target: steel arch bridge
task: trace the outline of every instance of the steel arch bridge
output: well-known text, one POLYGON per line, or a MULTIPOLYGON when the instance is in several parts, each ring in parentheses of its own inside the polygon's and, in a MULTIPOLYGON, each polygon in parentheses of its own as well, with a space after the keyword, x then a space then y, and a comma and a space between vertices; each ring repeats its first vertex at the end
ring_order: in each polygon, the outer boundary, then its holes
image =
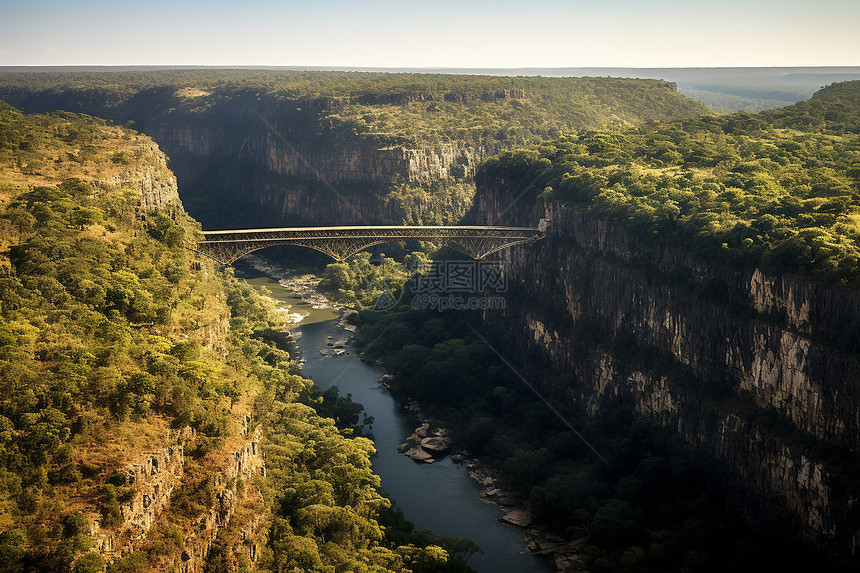
POLYGON ((481 259, 492 253, 514 245, 533 242, 543 238, 545 231, 545 222, 539 227, 474 226, 351 226, 282 228, 204 231, 202 240, 197 242, 194 250, 227 266, 251 252, 275 245, 290 245, 315 249, 338 261, 344 260, 360 251, 375 245, 407 240, 433 241, 447 245, 475 259, 481 259))

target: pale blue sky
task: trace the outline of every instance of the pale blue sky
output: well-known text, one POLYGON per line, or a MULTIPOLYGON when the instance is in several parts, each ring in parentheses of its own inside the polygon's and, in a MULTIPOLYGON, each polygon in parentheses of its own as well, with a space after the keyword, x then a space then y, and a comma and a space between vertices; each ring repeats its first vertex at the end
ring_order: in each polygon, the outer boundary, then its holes
POLYGON ((587 2, 576 0, 489 1, 445 0, 415 2, 379 0, 349 2, 332 0, 276 1, 269 0, 168 2, 163 0, 113 1, 0 0, 0 65, 259 65, 417 67, 548 67, 615 66, 639 67, 860 65, 860 0, 727 0, 706 2, 694 0, 610 0, 587 2))

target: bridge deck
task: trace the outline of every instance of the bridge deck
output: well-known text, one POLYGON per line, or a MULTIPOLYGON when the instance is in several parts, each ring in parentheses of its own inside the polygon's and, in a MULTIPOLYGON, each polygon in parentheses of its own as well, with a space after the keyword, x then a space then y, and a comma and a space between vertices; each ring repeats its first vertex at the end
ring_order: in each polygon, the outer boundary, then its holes
POLYGON ((436 226, 418 225, 414 226, 394 225, 363 225, 359 226, 340 226, 306 227, 267 228, 223 230, 203 231, 203 235, 211 235, 235 233, 257 233, 280 232, 310 232, 335 230, 340 231, 357 230, 361 231, 374 230, 424 230, 428 231, 441 230, 512 230, 535 231, 539 229, 534 227, 490 226, 450 226, 440 225, 436 226))
POLYGON ((296 245, 319 250, 338 260, 342 260, 359 251, 374 245, 405 240, 417 240, 440 241, 478 259, 507 246, 538 240, 544 235, 543 223, 541 227, 479 226, 399 226, 391 225, 367 226, 299 227, 203 231, 204 240, 198 242, 198 251, 227 264, 252 251, 274 245, 296 245))

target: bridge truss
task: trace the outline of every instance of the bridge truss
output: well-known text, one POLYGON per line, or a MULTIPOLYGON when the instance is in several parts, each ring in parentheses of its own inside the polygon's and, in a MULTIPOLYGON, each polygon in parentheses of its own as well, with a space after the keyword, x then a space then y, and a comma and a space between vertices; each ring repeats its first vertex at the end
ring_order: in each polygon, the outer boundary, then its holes
POLYGON ((492 253, 514 245, 533 242, 544 236, 544 224, 540 228, 489 226, 365 226, 313 227, 204 231, 204 239, 197 242, 196 251, 226 265, 230 265, 238 259, 254 251, 277 245, 290 245, 315 249, 338 261, 342 261, 359 252, 375 245, 408 240, 430 241, 445 244, 475 259, 481 259, 492 253))

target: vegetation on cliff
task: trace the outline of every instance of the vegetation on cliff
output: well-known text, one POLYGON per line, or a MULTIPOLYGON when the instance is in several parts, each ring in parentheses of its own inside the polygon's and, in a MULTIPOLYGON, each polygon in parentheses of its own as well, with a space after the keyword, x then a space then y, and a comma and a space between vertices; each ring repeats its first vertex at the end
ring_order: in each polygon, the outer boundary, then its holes
MULTIPOLYGON (((149 139, 89 117, 64 114, 27 116, 0 103, 0 178, 3 275, 0 279, 0 379, 2 383, 0 461, 3 570, 68 571, 78 552, 89 549, 87 516, 99 516, 105 528, 121 524, 116 488, 105 480, 141 452, 164 441, 167 422, 197 428, 203 435, 220 436, 227 430, 231 400, 243 393, 245 382, 218 366, 217 349, 204 349, 204 333, 193 325, 213 322, 224 306, 204 304, 202 299, 216 295, 215 284, 189 272, 189 257, 181 247, 184 234, 194 232, 194 223, 183 214, 177 200, 163 206, 164 213, 142 209, 142 190, 133 181, 139 169, 169 185, 171 177, 149 139)), ((127 487, 118 496, 134 495, 127 487)))
MULTIPOLYGON (((194 237, 198 227, 183 211, 162 155, 148 138, 93 118, 71 114, 27 115, 0 103, 0 418, 0 571, 93 572, 107 569, 114 572, 164 570, 190 559, 191 548, 211 533, 201 526, 233 494, 251 501, 233 512, 233 520, 269 518, 268 545, 257 553, 257 569, 276 571, 457 571, 465 568, 433 538, 412 535, 411 526, 391 510, 370 467, 372 443, 320 414, 335 405, 354 414, 355 407, 334 396, 320 396, 290 358, 271 305, 244 284, 183 248, 183 237, 194 237), (175 489, 161 515, 152 515, 152 528, 126 532, 124 504, 139 496, 136 483, 129 482, 126 469, 144 453, 169 446, 184 454, 184 471, 175 475, 175 489), (264 425, 267 476, 244 482, 239 476, 225 485, 224 469, 249 420, 264 425), (113 545, 95 545, 97 534, 109 534, 113 545), (160 203, 153 204, 150 187, 161 189, 160 203), (131 544, 131 535, 145 535, 131 544)), ((211 551, 210 571, 230 571, 250 565, 250 554, 232 554, 231 543, 241 547, 244 534, 225 525, 211 551)))
POLYGON ((624 221, 643 238, 683 243, 702 256, 726 257, 741 263, 760 265, 767 272, 805 275, 854 290, 860 289, 860 82, 849 82, 824 88, 810 100, 780 109, 754 114, 741 113, 667 123, 655 122, 632 128, 594 131, 515 151, 505 152, 485 162, 477 177, 488 184, 495 180, 532 184, 541 197, 584 204, 592 212, 624 221))

